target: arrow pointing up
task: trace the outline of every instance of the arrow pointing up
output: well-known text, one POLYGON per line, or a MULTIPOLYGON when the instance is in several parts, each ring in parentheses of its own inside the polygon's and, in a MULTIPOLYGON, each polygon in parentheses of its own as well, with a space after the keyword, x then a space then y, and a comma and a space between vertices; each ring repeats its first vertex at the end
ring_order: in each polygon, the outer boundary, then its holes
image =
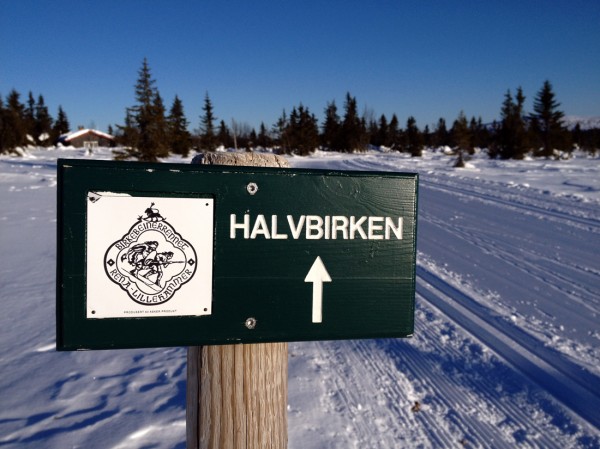
POLYGON ((312 323, 322 323, 322 308, 323 286, 323 282, 333 282, 325 267, 319 255, 317 256, 305 279, 305 282, 313 282, 313 296, 312 319, 312 323))

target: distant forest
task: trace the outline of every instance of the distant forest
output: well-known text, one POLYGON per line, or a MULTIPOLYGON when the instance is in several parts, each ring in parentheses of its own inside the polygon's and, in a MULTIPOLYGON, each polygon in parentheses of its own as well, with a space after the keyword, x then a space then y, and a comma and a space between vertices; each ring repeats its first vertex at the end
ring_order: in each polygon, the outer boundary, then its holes
MULTIPOLYGON (((418 158, 426 148, 450 148, 457 156, 457 166, 478 148, 485 150, 490 158, 521 159, 529 155, 536 157, 554 157, 567 154, 578 148, 593 154, 600 150, 600 128, 582 130, 578 125, 568 130, 563 123, 564 113, 561 109, 550 82, 546 80, 535 96, 532 113, 524 111, 525 96, 520 86, 513 94, 509 89, 505 94, 500 110, 500 119, 490 124, 483 124, 481 118, 467 118, 462 110, 450 126, 444 118, 440 118, 433 130, 427 125, 420 130, 414 117, 409 116, 403 128, 395 114, 388 118, 383 114, 377 118, 371 113, 359 114, 356 98, 347 92, 341 112, 334 101, 327 103, 321 125, 310 109, 301 103, 282 115, 269 129, 263 122, 257 130, 244 123, 233 120, 228 124, 216 118, 209 94, 205 94, 199 129, 190 133, 190 123, 186 117, 181 99, 176 95, 167 111, 146 59, 144 59, 135 84, 135 104, 125 109, 124 125, 109 126, 108 133, 116 137, 115 158, 154 161, 173 153, 186 156, 191 152, 215 151, 219 147, 252 150, 259 148, 270 148, 279 153, 307 155, 319 148, 326 151, 359 152, 375 147, 406 153, 418 158)), ((30 91, 26 102, 22 103, 20 94, 14 88, 4 99, 0 94, 0 154, 14 152, 16 148, 31 145, 48 147, 57 144, 59 137, 71 130, 65 111, 59 105, 56 118, 51 117, 42 95, 34 96, 30 91)))

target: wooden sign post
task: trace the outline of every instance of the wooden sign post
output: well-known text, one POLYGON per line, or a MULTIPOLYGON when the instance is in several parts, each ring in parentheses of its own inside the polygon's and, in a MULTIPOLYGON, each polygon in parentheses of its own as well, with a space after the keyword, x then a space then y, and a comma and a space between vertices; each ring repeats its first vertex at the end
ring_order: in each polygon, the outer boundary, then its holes
MULTIPOLYGON (((188 348, 187 367, 186 435, 188 449, 283 449, 287 447, 287 399, 288 347, 287 343, 253 344, 212 346, 194 346, 188 348)), ((197 163, 213 165, 288 167, 287 161, 282 157, 249 153, 235 154, 213 154, 193 160, 197 163)), ((248 321, 247 326, 252 327, 255 323, 248 321)))

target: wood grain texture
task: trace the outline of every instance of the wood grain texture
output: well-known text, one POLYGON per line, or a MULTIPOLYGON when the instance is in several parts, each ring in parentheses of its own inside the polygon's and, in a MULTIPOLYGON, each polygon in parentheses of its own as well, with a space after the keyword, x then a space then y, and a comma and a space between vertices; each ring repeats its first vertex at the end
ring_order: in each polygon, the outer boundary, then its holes
MULTIPOLYGON (((288 347, 287 343, 255 344, 192 347, 188 348, 187 390, 186 411, 187 415, 186 436, 188 449, 285 449, 287 445, 287 395, 288 347)), ((210 154, 196 157, 192 163, 223 165, 289 167, 285 159, 275 155, 247 153, 236 154, 210 154)))

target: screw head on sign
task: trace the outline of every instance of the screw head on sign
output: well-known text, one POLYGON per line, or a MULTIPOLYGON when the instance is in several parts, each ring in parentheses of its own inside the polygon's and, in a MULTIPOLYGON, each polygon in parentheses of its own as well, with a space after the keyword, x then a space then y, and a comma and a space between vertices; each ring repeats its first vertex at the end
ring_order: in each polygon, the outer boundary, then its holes
POLYGON ((252 182, 251 182, 247 184, 246 189, 249 194, 252 195, 256 194, 258 190, 258 186, 256 183, 252 182))
POLYGON ((256 327, 257 321, 255 318, 251 317, 249 318, 247 318, 245 322, 245 326, 249 329, 253 329, 256 327))

